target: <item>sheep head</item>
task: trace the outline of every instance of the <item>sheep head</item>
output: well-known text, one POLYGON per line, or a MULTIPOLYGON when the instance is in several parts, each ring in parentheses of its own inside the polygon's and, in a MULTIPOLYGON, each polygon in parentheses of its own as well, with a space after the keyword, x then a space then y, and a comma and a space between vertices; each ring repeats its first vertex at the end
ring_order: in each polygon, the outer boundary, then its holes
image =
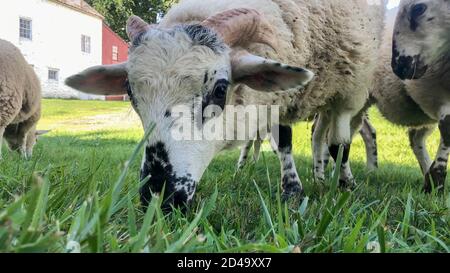
MULTIPOLYGON (((141 198, 144 205, 148 203, 152 193, 161 193, 164 187, 165 208, 170 209, 171 205, 181 206, 192 201, 196 187, 209 163, 217 153, 231 145, 236 145, 236 140, 223 137, 212 140, 205 138, 205 128, 210 128, 210 124, 225 124, 225 108, 229 109, 237 89, 244 85, 248 86, 257 91, 268 92, 300 87, 307 84, 313 78, 313 73, 303 68, 294 67, 248 53, 242 50, 233 50, 232 46, 246 43, 245 35, 255 41, 272 44, 267 24, 256 12, 249 10, 235 10, 225 12, 207 19, 202 24, 180 25, 166 29, 148 24, 139 18, 134 16, 128 20, 127 32, 131 41, 129 59, 126 63, 109 66, 99 66, 88 69, 67 79, 68 85, 84 92, 104 95, 111 94, 128 94, 134 108, 139 115, 146 130, 153 124, 154 130, 147 142, 141 172, 141 179, 149 178, 148 182, 141 190, 141 198), (174 133, 186 130, 190 138, 177 138, 174 133), (208 116, 207 111, 214 108, 219 110, 208 116), (238 25, 242 27, 243 33, 239 34, 238 25), (187 109, 186 113, 180 109, 187 109)), ((233 130, 239 126, 232 123, 225 126, 224 131, 233 130)), ((256 137, 257 131, 252 131, 248 133, 248 139, 256 137)), ((251 124, 258 124, 254 119, 251 124)))
POLYGON ((397 76, 403 80, 415 80, 423 78, 429 78, 442 77, 442 73, 447 73, 448 69, 444 69, 447 65, 450 59, 450 1, 432 1, 402 0, 399 6, 399 10, 394 27, 393 44, 392 69, 397 76))

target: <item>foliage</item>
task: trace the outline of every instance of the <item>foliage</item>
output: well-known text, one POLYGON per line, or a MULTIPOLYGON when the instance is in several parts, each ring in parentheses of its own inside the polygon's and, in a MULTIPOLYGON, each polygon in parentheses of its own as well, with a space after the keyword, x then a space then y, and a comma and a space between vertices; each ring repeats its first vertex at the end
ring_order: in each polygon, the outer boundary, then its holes
POLYGON ((150 23, 156 23, 158 18, 166 12, 170 6, 177 2, 177 0, 86 0, 86 2, 92 6, 105 17, 105 20, 110 27, 114 31, 127 41, 128 39, 125 28, 127 19, 132 15, 136 15, 150 23))

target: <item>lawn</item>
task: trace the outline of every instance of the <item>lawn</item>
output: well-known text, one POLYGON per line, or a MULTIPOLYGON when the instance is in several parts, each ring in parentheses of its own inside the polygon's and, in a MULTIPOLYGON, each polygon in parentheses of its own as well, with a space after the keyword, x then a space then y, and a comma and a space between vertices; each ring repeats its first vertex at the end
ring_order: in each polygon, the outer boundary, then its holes
MULTIPOLYGON (((43 117, 38 129, 53 129, 50 133, 39 140, 31 160, 25 161, 17 154, 5 150, 0 166, 0 252, 296 252, 450 252, 450 200, 447 187, 444 195, 426 195, 421 193, 422 177, 407 140, 405 129, 394 126, 385 121, 375 109, 371 109, 372 120, 378 131, 379 139, 380 169, 372 174, 365 171, 365 154, 362 140, 359 136, 355 139, 351 154, 352 166, 359 185, 354 192, 342 192, 336 189, 336 179, 330 179, 325 185, 315 184, 312 179, 310 133, 311 123, 301 123, 294 128, 295 150, 297 167, 308 196, 302 203, 290 202, 284 204, 279 201, 279 166, 277 158, 265 147, 262 159, 235 175, 235 167, 239 152, 232 151, 219 155, 208 168, 197 191, 195 202, 185 216, 177 211, 165 216, 158 207, 159 199, 154 198, 146 213, 142 212, 137 194, 139 166, 142 150, 139 145, 144 134, 138 120, 126 102, 77 101, 68 100, 43 100, 43 117)), ((429 140, 430 149, 434 154, 439 143, 439 136, 436 132, 429 140)))

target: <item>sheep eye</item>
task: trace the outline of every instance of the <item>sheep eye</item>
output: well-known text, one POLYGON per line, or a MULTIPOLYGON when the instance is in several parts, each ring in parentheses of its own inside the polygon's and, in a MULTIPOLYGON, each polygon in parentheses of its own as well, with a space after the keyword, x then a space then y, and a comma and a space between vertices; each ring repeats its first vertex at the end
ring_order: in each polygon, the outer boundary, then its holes
POLYGON ((229 84, 228 80, 224 79, 220 79, 222 80, 218 80, 215 85, 213 90, 213 94, 216 98, 221 99, 225 98, 229 85, 229 84))
POLYGON ((422 3, 423 4, 418 4, 414 5, 411 9, 411 17, 414 19, 416 19, 425 13, 427 9, 427 5, 422 3))

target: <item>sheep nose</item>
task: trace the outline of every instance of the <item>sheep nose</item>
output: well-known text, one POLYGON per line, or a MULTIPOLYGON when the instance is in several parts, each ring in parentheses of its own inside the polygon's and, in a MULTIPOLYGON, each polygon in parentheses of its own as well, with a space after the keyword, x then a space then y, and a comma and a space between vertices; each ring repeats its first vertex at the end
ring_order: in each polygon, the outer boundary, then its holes
POLYGON ((399 56, 397 59, 392 62, 392 67, 394 72, 401 80, 410 79, 412 78, 414 73, 413 58, 410 56, 399 56))
POLYGON ((409 56, 400 56, 396 58, 393 58, 392 64, 393 72, 402 80, 414 80, 422 78, 427 71, 429 67, 423 63, 420 55, 413 56, 415 57, 409 56))
POLYGON ((144 210, 146 210, 151 201, 153 193, 162 197, 163 201, 161 205, 162 210, 167 213, 171 211, 173 207, 178 208, 183 212, 185 212, 188 204, 192 201, 192 197, 196 187, 196 181, 194 181, 190 175, 180 177, 174 172, 173 167, 168 154, 168 150, 165 144, 161 142, 157 142, 153 145, 146 147, 143 162, 141 169, 140 181, 148 180, 140 189, 141 202, 144 210))

